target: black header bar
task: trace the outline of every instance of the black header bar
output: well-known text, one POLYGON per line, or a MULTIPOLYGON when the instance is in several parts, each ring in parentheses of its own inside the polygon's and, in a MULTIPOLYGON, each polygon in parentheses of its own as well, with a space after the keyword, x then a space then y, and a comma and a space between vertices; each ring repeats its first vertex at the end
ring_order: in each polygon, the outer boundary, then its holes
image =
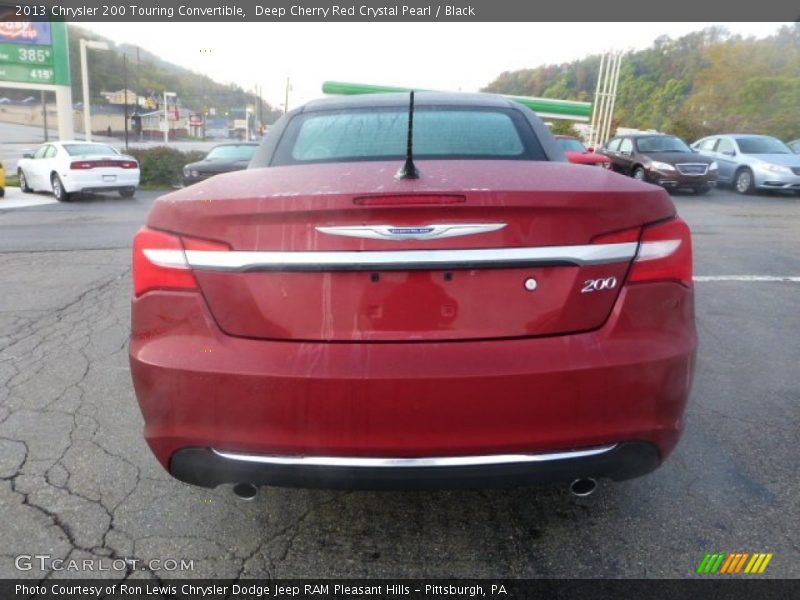
POLYGON ((670 0, 666 2, 648 2, 640 0, 573 0, 569 2, 517 0, 405 0, 401 2, 365 0, 183 0, 53 0, 28 0, 15 3, 3 0, 0 10, 0 20, 22 20, 92 22, 400 22, 536 22, 571 21, 605 22, 616 21, 671 21, 691 22, 724 20, 729 21, 774 21, 787 22, 800 20, 800 7, 793 0, 762 0, 757 3, 725 3, 691 0, 670 0))

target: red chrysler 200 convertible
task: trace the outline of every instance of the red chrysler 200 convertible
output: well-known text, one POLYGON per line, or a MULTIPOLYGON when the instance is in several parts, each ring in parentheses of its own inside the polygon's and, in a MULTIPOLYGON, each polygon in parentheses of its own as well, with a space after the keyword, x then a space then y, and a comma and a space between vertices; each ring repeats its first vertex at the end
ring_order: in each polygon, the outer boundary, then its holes
POLYGON ((574 493, 590 494, 598 477, 622 480, 646 474, 660 465, 678 443, 693 376, 696 345, 690 231, 664 190, 608 171, 567 164, 562 149, 535 113, 506 99, 488 95, 420 93, 331 98, 312 102, 285 115, 265 138, 247 170, 218 176, 158 199, 134 242, 131 362, 133 381, 145 422, 145 438, 162 465, 177 479, 206 487, 233 482, 242 495, 253 495, 257 485, 365 488, 474 487, 572 480, 574 493))

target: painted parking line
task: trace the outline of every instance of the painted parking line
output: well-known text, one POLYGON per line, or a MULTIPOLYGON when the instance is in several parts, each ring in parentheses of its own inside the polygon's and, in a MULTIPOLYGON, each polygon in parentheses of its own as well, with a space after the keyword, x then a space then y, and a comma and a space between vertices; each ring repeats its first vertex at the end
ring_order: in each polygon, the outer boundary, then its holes
POLYGON ((800 276, 777 276, 755 275, 722 275, 718 276, 696 276, 692 279, 696 282, 735 281, 736 282, 800 282, 800 276))

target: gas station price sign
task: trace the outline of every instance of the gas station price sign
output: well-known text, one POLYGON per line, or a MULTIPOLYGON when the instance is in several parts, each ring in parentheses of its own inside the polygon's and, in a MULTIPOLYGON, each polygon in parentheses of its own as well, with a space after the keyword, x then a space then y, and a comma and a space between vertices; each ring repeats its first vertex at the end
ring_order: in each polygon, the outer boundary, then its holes
POLYGON ((69 85, 69 75, 65 23, 57 23, 21 21, 0 21, 0 81, 12 81, 25 83, 69 85))

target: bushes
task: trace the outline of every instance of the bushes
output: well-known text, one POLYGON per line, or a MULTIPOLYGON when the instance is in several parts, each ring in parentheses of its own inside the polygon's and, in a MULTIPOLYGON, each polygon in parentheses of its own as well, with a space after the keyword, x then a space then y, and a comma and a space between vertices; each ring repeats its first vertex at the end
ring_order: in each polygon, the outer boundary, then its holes
POLYGON ((184 165, 201 160, 205 156, 205 152, 194 151, 184 152, 165 146, 150 148, 131 148, 128 153, 137 159, 140 165, 141 175, 140 186, 145 187, 170 187, 180 183, 184 165))
POLYGON ((555 135, 568 135, 581 139, 583 138, 571 122, 563 120, 553 120, 550 128, 552 133, 555 135))

